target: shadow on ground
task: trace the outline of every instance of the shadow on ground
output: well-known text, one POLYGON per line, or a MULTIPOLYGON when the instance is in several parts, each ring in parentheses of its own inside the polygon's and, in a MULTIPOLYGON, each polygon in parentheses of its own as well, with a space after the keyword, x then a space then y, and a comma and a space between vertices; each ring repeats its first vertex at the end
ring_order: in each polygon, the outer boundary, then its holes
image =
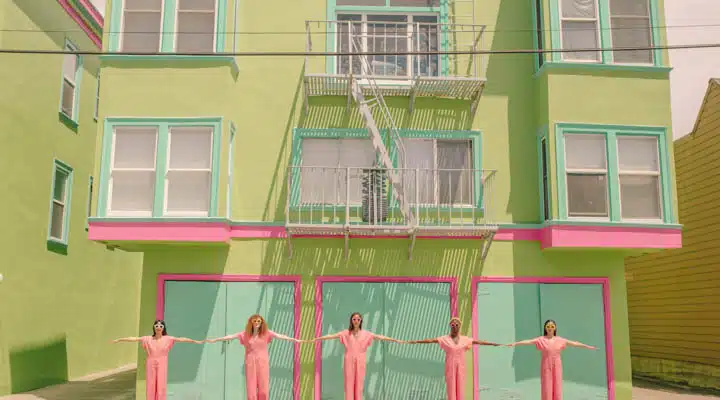
POLYGON ((124 372, 90 381, 76 381, 54 386, 48 387, 25 393, 2 397, 0 399, 5 400, 135 400, 136 369, 132 369, 124 372))
POLYGON ((635 376, 633 379, 633 399, 637 400, 654 399, 662 400, 666 399, 689 400, 705 400, 720 399, 720 394, 718 391, 706 390, 685 387, 642 377, 635 376))

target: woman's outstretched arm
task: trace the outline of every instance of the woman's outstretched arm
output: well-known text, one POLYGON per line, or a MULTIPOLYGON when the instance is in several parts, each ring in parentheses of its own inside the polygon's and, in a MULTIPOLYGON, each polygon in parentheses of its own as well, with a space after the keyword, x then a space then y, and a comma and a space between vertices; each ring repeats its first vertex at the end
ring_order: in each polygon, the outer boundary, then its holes
POLYGON ((142 341, 142 337, 126 337, 122 338, 119 338, 112 341, 112 343, 129 342, 138 342, 142 341))
POLYGON ((373 337, 378 340, 383 341, 388 341, 396 343, 403 343, 403 342, 397 339, 391 338, 386 336, 375 334, 373 334, 373 337))
POLYGON ((337 332, 339 333, 327 335, 312 339, 312 341, 319 341, 330 340, 339 338, 342 333, 343 332, 337 332))
POLYGON ((210 343, 215 343, 221 341, 229 341, 234 339, 238 337, 238 335, 237 334, 233 334, 231 335, 230 335, 218 338, 205 340, 205 342, 210 343))
POLYGON ((485 341, 483 340, 474 340, 473 339, 472 344, 477 345, 497 346, 502 346, 502 345, 497 343, 485 341))
POLYGON ((511 347, 536 344, 535 343, 536 339, 528 339, 530 340, 525 340, 512 343, 506 345, 506 346, 511 347))
POLYGON ((274 332, 273 332, 275 337, 278 339, 283 340, 291 341, 297 343, 301 343, 303 342, 299 339, 294 338, 284 335, 274 332))
POLYGON ((433 339, 414 340, 407 341, 404 343, 411 344, 425 344, 438 343, 438 338, 431 338, 433 339))
POLYGON ((569 346, 583 348, 588 349, 595 350, 597 349, 596 347, 587 345, 580 342, 567 340, 567 343, 569 346))
POLYGON ((182 337, 176 337, 175 340, 177 342, 184 343, 188 343, 201 344, 205 342, 206 341, 200 341, 188 338, 182 337))

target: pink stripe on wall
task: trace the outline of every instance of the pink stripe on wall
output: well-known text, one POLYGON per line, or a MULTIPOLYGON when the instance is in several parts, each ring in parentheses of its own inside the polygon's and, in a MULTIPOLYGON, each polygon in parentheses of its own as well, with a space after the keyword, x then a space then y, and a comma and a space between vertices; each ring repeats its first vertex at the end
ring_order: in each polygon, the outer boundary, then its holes
MULTIPOLYGON (((324 283, 346 282, 365 283, 450 283, 450 307, 451 315, 455 316, 458 315, 458 293, 457 278, 453 277, 384 277, 374 276, 370 277, 360 276, 322 276, 316 278, 315 289, 315 337, 322 337, 323 299, 323 293, 322 291, 324 283)), ((315 363, 314 400, 321 400, 322 394, 322 343, 317 343, 315 349, 315 363)))
MULTIPOLYGON (((286 282, 293 283, 294 287, 294 338, 300 338, 301 308, 301 277, 298 275, 227 275, 205 274, 160 274, 158 277, 157 288, 156 319, 164 319, 165 299, 165 284, 169 281, 224 282, 286 282)), ((294 343, 293 394, 294 400, 300 400, 300 347, 299 343, 294 343)))
POLYGON ((543 228, 541 243, 542 248, 562 247, 567 248, 582 248, 586 247, 605 248, 668 249, 682 247, 682 230, 675 228, 671 229, 665 228, 619 227, 597 226, 552 225, 543 228))
POLYGON ((93 31, 74 8, 65 0, 57 0, 61 6, 67 13, 80 27, 89 37, 94 44, 99 48, 102 48, 102 41, 100 37, 93 31))
MULTIPOLYGON (((604 277, 472 277, 472 284, 471 292, 472 300, 472 330, 474 339, 478 339, 478 324, 479 320, 477 299, 478 297, 478 284, 482 282, 513 283, 578 284, 598 284, 602 285, 604 315, 605 335, 606 363, 606 370, 608 394, 608 400, 615 400, 615 391, 614 368, 612 337, 612 327, 609 283, 609 279, 604 277)), ((473 400, 479 400, 479 363, 477 346, 473 347, 473 400)))

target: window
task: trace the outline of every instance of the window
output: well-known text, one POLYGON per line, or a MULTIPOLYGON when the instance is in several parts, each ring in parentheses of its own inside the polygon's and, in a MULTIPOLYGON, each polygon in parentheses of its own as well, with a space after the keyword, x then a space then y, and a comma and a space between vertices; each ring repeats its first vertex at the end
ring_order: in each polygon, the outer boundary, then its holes
POLYGON ((402 142, 404 149, 399 156, 400 166, 406 169, 405 179, 408 196, 413 204, 418 203, 422 205, 465 205, 469 206, 474 204, 475 168, 473 164, 473 142, 469 139, 447 139, 403 138, 402 142))
MULTIPOLYGON (((652 24, 649 0, 610 0, 610 24, 612 32, 612 41, 613 47, 651 47, 653 44, 652 33, 652 24)), ((653 63, 653 54, 651 50, 634 50, 632 51, 617 51, 613 52, 613 58, 616 63, 628 63, 649 64, 653 63)))
POLYGON ((546 221, 552 219, 550 208, 550 203, 551 199, 550 192, 550 184, 548 166, 547 139, 543 137, 540 142, 541 160, 541 179, 543 202, 543 220, 546 221))
POLYGON ((121 45, 120 49, 125 52, 145 52, 150 53, 160 51, 162 26, 163 0, 114 0, 123 2, 121 45))
POLYGON ((608 194, 606 148, 604 135, 581 134, 577 135, 570 135, 565 136, 566 156, 566 170, 568 213, 570 217, 608 218, 609 214, 607 192, 608 194))
POLYGON ((71 202, 72 180, 73 168, 55 159, 52 183, 52 195, 50 207, 50 218, 48 232, 48 239, 52 241, 67 244, 70 207, 71 202))
POLYGON ((99 113, 100 92, 100 74, 99 71, 96 80, 96 99, 95 104, 94 117, 95 121, 97 121, 99 113))
POLYGON ((216 10, 215 0, 178 0, 175 50, 178 52, 212 52, 215 44, 215 32, 216 10))
POLYGON ((362 173, 364 168, 369 168, 375 166, 376 156, 374 148, 369 138, 303 138, 301 146, 302 156, 300 178, 301 185, 300 194, 300 200, 302 204, 345 204, 349 190, 348 204, 360 205, 362 197, 362 173), (348 177, 348 166, 351 170, 348 177))
MULTIPOLYGON (((92 205, 93 195, 94 183, 94 179, 91 175, 89 178, 88 185, 88 191, 87 212, 87 218, 89 219, 92 215, 92 205)), ((86 223, 86 231, 88 227, 86 223)))
POLYGON ((236 131, 235 125, 231 122, 230 127, 229 154, 228 155, 228 181, 226 191, 227 189, 226 206, 226 218, 231 219, 232 211, 233 186, 234 157, 235 151, 234 146, 236 131))
MULTIPOLYGON (((62 81, 60 107, 60 113, 72 121, 77 122, 77 109, 79 93, 80 76, 82 61, 80 56, 75 54, 64 54, 63 58, 62 73, 62 81)), ((71 42, 66 42, 65 51, 73 52, 78 50, 71 42)))
POLYGON ((189 118, 176 121, 127 121, 111 119, 107 122, 104 144, 109 162, 104 168, 107 172, 97 208, 110 217, 202 217, 215 216, 217 212, 216 197, 220 125, 221 119, 189 118))
POLYGON ((658 139, 653 137, 635 137, 621 136, 617 138, 619 186, 621 209, 621 215, 623 219, 643 220, 657 220, 662 218, 660 167, 658 152, 658 139))
MULTIPOLYGON (((543 0, 535 0, 536 36, 537 43, 536 44, 538 50, 544 50, 544 29, 543 14, 542 10, 543 0)), ((545 55, 544 53, 536 54, 538 66, 539 69, 544 63, 545 55)))
MULTIPOLYGON (((567 50, 578 49, 599 48, 599 18, 598 13, 597 0, 560 0, 560 5, 562 40, 562 48, 567 50)), ((599 61, 599 52, 563 52, 563 60, 582 61, 599 61)))

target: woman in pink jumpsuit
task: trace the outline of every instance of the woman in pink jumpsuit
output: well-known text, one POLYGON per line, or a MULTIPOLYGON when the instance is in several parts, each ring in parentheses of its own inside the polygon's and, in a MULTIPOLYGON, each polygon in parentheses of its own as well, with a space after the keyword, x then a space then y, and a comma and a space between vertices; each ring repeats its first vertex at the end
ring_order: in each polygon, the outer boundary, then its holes
POLYGON ((324 336, 314 339, 316 341, 320 341, 334 339, 339 339, 345 348, 345 352, 343 364, 345 400, 362 400, 363 396, 365 374, 366 370, 366 351, 374 340, 389 341, 397 343, 401 343, 401 341, 384 336, 375 334, 362 329, 362 317, 360 313, 353 313, 350 317, 350 321, 348 329, 338 333, 324 336))
POLYGON ((500 346, 499 344, 480 340, 474 340, 469 337, 460 335, 461 320, 454 316, 450 321, 450 334, 432 339, 408 341, 407 343, 412 344, 438 343, 446 355, 445 360, 445 374, 447 394, 447 400, 465 400, 464 392, 466 375, 464 354, 475 344, 479 345, 500 346))
POLYGON ((117 339, 113 341, 114 343, 125 342, 141 342, 146 355, 146 400, 166 400, 167 392, 168 358, 169 353, 176 342, 201 344, 204 342, 186 338, 168 336, 166 326, 164 320, 156 320, 153 324, 153 336, 129 337, 117 339))
POLYGON ((584 348, 589 349, 596 349, 595 347, 586 345, 582 343, 568 340, 564 338, 557 336, 557 324, 552 320, 547 320, 544 325, 544 335, 533 339, 518 342, 510 344, 507 346, 530 345, 535 345, 537 349, 541 351, 541 400, 562 400, 562 366, 561 353, 567 346, 584 348))
POLYGON ((208 340, 207 343, 214 343, 220 341, 228 341, 236 339, 245 347, 245 371, 247 400, 269 400, 270 371, 268 347, 273 338, 301 343, 301 341, 269 330, 266 322, 262 316, 255 314, 250 317, 247 322, 246 329, 242 332, 215 339, 208 340))

